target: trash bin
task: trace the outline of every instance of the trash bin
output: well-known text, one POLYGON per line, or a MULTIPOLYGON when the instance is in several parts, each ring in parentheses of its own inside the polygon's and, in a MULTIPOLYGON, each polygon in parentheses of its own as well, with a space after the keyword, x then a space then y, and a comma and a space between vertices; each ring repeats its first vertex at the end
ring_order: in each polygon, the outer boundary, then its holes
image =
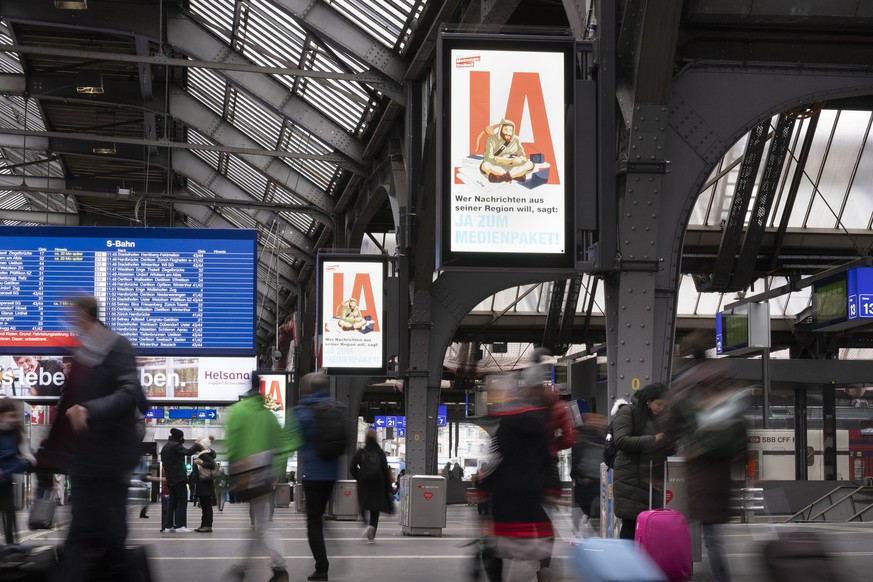
POLYGON ((298 513, 305 513, 305 497, 302 482, 294 484, 294 497, 295 511, 298 513))
POLYGON ((276 507, 286 508, 290 506, 291 502, 291 485, 288 483, 277 483, 275 503, 276 507))
POLYGON ((358 518, 359 510, 357 491, 357 484, 355 480, 337 480, 332 495, 330 506, 330 515, 335 519, 341 521, 354 521, 358 518))
POLYGON ((21 510, 25 508, 25 484, 21 479, 21 475, 13 475, 13 492, 14 508, 17 510, 21 510))
POLYGON ((401 478, 400 495, 400 524, 403 535, 416 535, 441 537, 443 529, 446 525, 446 495, 447 487, 445 478, 441 476, 427 475, 406 475, 401 478))

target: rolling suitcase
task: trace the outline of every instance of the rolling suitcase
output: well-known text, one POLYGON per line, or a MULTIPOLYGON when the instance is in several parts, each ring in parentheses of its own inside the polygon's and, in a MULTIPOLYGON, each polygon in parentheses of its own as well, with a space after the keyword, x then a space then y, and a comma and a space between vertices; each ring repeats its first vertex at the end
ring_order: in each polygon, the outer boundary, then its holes
POLYGON ((666 582, 667 578, 653 560, 630 540, 601 538, 584 538, 571 542, 571 557, 581 581, 588 582, 666 582))
MULTIPOLYGON (((671 582, 683 582, 691 579, 693 572, 692 551, 690 529, 684 515, 678 511, 667 509, 650 509, 639 514, 636 523, 635 542, 648 553, 666 575, 671 582)), ((650 463, 650 488, 649 506, 652 507, 651 462, 650 463)))
POLYGON ((818 581, 839 582, 843 580, 836 562, 828 554, 819 535, 814 532, 797 531, 789 533, 780 538, 767 542, 763 551, 764 560, 769 579, 775 582, 789 581, 794 582, 818 581))

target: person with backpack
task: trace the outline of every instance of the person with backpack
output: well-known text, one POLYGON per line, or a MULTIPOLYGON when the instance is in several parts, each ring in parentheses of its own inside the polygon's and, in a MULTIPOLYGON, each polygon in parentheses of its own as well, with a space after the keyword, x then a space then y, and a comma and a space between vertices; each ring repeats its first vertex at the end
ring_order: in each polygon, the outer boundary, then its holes
POLYGON ((306 579, 310 581, 327 581, 329 566, 323 531, 323 516, 339 473, 339 457, 346 452, 348 415, 344 407, 329 395, 330 380, 327 375, 319 373, 308 373, 300 379, 301 400, 293 409, 299 422, 304 442, 298 456, 299 470, 306 502, 307 539, 315 562, 315 571, 306 579))
POLYGON ((229 568, 229 579, 241 581, 245 579, 253 558, 265 551, 269 555, 272 572, 270 582, 288 582, 289 578, 281 540, 277 536, 267 520, 269 494, 285 471, 287 460, 291 453, 299 448, 301 441, 299 426, 292 411, 286 411, 285 429, 281 428, 275 414, 265 406, 265 400, 260 391, 260 375, 253 371, 249 390, 239 402, 231 406, 226 420, 225 443, 229 469, 231 490, 240 501, 248 501, 253 509, 254 525, 241 560, 229 568))
POLYGON ((572 448, 571 455, 571 467, 570 476, 573 481, 573 496, 574 506, 572 512, 572 522, 575 530, 579 531, 579 524, 583 517, 587 527, 592 514, 592 504, 599 498, 600 490, 600 465, 602 460, 607 422, 604 416, 592 413, 585 413, 583 417, 583 424, 577 431, 577 439, 572 448))
POLYGON ((656 432, 656 419, 666 410, 668 389, 664 384, 654 383, 641 388, 634 396, 634 404, 619 408, 612 423, 612 439, 618 451, 614 463, 613 485, 615 515, 622 519, 620 538, 634 540, 637 517, 640 513, 649 509, 650 482, 654 490, 652 497, 652 508, 660 508, 662 504, 664 461, 673 449, 664 432, 656 432))
POLYGON ((380 512, 393 513, 394 508, 392 495, 390 471, 385 453, 378 443, 376 430, 369 428, 366 433, 364 446, 356 451, 350 466, 350 473, 357 482, 357 488, 358 500, 362 518, 368 524, 364 534, 369 543, 374 543, 380 512))

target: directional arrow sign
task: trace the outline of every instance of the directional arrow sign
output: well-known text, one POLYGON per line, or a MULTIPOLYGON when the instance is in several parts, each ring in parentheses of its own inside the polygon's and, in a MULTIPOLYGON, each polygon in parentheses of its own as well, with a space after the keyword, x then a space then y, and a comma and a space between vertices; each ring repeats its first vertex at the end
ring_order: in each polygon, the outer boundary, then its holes
POLYGON ((385 427, 387 423, 387 421, 386 416, 375 416, 374 419, 374 425, 378 427, 385 427))

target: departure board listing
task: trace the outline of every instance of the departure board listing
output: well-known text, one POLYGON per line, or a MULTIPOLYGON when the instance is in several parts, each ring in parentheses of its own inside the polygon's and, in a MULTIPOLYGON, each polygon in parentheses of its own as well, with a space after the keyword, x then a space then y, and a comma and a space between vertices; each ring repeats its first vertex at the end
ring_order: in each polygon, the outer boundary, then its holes
POLYGON ((71 298, 81 294, 96 295, 101 307, 101 319, 109 327, 130 340, 142 355, 255 355, 255 328, 254 323, 257 232, 252 230, 146 228, 54 227, 0 227, 0 264, 7 266, 0 274, 0 353, 59 353, 75 343, 75 334, 66 312, 71 298))

